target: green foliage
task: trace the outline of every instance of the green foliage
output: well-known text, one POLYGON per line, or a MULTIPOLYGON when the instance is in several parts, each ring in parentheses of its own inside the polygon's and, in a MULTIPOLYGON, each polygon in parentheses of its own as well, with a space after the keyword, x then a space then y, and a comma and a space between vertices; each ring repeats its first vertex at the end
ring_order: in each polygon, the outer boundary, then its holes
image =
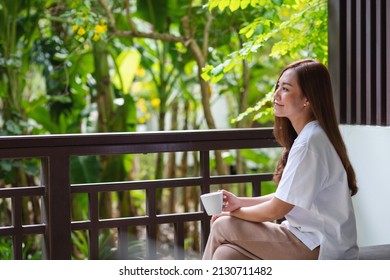
MULTIPOLYGON (((41 247, 40 236, 33 236, 29 235, 24 237, 25 239, 23 243, 22 250, 22 259, 25 260, 41 260, 42 258, 42 252, 41 248, 37 248, 37 246, 41 247)), ((5 237, 0 237, 0 260, 12 260, 13 258, 13 253, 12 249, 13 247, 12 242, 12 238, 8 237, 4 238, 5 237)))
POLYGON ((188 4, 188 0, 178 0, 180 1, 174 0, 175 1, 169 0, 147 0, 145 1, 137 1, 137 16, 151 23, 155 27, 158 32, 163 32, 169 29, 169 16, 176 14, 183 14, 182 9, 188 4))
POLYGON ((1 159, 0 162, 0 177, 5 184, 11 184, 15 182, 15 178, 19 175, 19 170, 22 169, 28 175, 32 177, 37 177, 39 174, 39 160, 37 159, 8 159, 10 160, 1 159))
POLYGON ((118 68, 113 78, 113 82, 116 87, 117 88, 125 93, 129 93, 135 74, 141 60, 141 56, 139 52, 135 49, 130 49, 128 50, 123 50, 116 59, 116 65, 118 65, 118 68))
POLYGON ((13 257, 12 246, 12 242, 11 238, 8 238, 0 237, 0 260, 11 260, 13 257))
POLYGON ((73 248, 72 259, 88 259, 89 252, 88 243, 88 238, 85 232, 79 231, 72 231, 71 237, 74 249, 73 248))
POLYGON ((267 93, 265 97, 261 99, 252 107, 248 107, 244 112, 240 113, 237 117, 232 119, 231 122, 234 123, 239 122, 248 116, 255 114, 252 118, 257 121, 257 120, 262 122, 264 123, 268 122, 272 122, 274 117, 273 114, 273 91, 272 91, 268 93, 267 93))
POLYGON ((99 179, 100 169, 99 158, 96 156, 80 156, 76 157, 72 157, 70 166, 71 178, 71 183, 94 183, 99 182, 100 178, 99 179))
MULTIPOLYGON (((284 61, 288 63, 294 60, 306 57, 316 58, 326 64, 327 60, 327 0, 313 0, 307 1, 297 0, 210 0, 208 4, 209 10, 217 9, 224 12, 227 8, 231 13, 241 11, 247 13, 255 12, 257 16, 250 22, 244 23, 241 27, 239 33, 246 40, 241 48, 228 54, 226 58, 217 65, 208 65, 203 69, 202 78, 213 83, 217 83, 238 66, 242 60, 250 61, 261 64, 266 60, 274 61, 273 66, 277 65, 276 61, 284 61), (264 59, 263 53, 268 53, 269 57, 264 59)), ((248 108, 237 117, 232 119, 232 123, 238 122, 249 116, 262 123, 266 123, 272 120, 273 111, 271 106, 273 85, 269 84, 267 92, 261 92, 261 98, 255 105, 248 108)), ((278 72, 274 68, 274 81, 278 72)))
POLYGON ((38 35, 38 21, 42 15, 43 7, 43 1, 12 1, 0 0, 0 25, 2 29, 0 33, 0 96, 1 100, 0 107, 0 126, 3 130, 2 134, 10 135, 17 134, 24 134, 29 130, 26 127, 26 119, 23 113, 24 108, 21 101, 28 98, 23 93, 26 82, 25 76, 29 68, 30 63, 29 56, 33 41, 38 35), (11 127, 9 121, 5 128, 3 123, 7 123, 8 120, 13 122, 11 127))

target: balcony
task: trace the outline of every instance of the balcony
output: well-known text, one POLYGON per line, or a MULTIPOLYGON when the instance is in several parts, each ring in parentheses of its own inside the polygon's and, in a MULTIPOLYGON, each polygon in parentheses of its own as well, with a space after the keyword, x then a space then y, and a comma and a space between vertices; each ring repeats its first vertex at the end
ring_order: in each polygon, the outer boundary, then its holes
POLYGON ((128 227, 141 226, 145 227, 146 259, 159 259, 156 239, 159 225, 173 224, 174 242, 173 259, 186 259, 186 253, 183 249, 185 240, 184 229, 185 223, 192 222, 200 223, 200 248, 204 248, 210 229, 209 218, 198 204, 199 211, 160 214, 156 201, 156 193, 158 189, 171 188, 194 187, 199 189, 199 194, 208 192, 217 186, 230 184, 245 183, 252 191, 253 196, 261 195, 262 183, 272 180, 272 173, 239 174, 233 175, 214 175, 210 167, 210 159, 215 151, 251 149, 266 149, 278 147, 273 137, 272 129, 266 128, 252 129, 154 132, 134 133, 82 134, 76 135, 11 136, 0 137, 0 159, 38 159, 40 163, 40 181, 38 185, 0 188, 0 200, 8 200, 10 205, 12 220, 10 224, 0 223, 0 238, 8 238, 12 240, 12 259, 23 259, 24 237, 28 235, 40 236, 42 245, 42 259, 72 259, 72 232, 81 231, 87 232, 88 240, 88 259, 99 259, 99 232, 108 229, 116 229, 116 259, 127 259, 132 250, 128 243, 128 227), (71 184, 70 157, 80 157, 92 155, 99 155, 177 153, 194 152, 199 155, 199 176, 183 178, 174 178, 154 180, 142 180, 119 182, 103 182, 79 184, 71 184), (106 192, 131 191, 134 190, 145 190, 146 214, 142 216, 100 218, 98 201, 99 195, 106 192), (27 197, 38 197, 40 210, 42 217, 39 223, 25 225, 22 221, 22 200, 27 197), (88 218, 84 220, 74 220, 71 213, 72 195, 81 194, 88 196, 88 218))

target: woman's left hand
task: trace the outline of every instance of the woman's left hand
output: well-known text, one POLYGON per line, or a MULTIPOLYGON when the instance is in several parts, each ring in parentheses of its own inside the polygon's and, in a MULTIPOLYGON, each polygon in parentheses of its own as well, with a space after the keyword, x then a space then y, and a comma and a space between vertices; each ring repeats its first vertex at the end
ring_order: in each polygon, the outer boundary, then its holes
POLYGON ((211 222, 213 222, 219 218, 219 217, 226 216, 230 216, 230 212, 222 212, 219 214, 213 215, 211 218, 211 222))

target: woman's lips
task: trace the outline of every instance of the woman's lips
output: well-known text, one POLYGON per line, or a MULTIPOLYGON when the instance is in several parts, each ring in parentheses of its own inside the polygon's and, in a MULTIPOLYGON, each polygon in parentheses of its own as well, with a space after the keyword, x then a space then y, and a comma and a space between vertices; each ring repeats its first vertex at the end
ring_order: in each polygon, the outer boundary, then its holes
POLYGON ((275 101, 274 102, 274 106, 283 106, 283 105, 275 101))

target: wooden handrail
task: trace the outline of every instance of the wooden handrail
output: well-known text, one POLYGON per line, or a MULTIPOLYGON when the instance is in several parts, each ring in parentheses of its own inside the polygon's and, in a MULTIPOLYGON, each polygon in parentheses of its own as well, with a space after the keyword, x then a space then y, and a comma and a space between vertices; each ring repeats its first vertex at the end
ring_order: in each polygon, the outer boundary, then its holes
MULTIPOLYGON (((157 189, 179 187, 198 186, 201 193, 210 192, 210 185, 240 183, 251 183, 253 195, 261 195, 261 182, 272 180, 272 174, 243 174, 218 176, 210 175, 209 164, 210 152, 217 150, 235 150, 253 148, 264 148, 279 147, 274 139, 272 129, 268 128, 250 129, 147 132, 125 133, 78 134, 26 136, 0 136, 0 159, 37 158, 41 159, 41 181, 39 186, 0 188, 0 198, 11 198, 13 203, 12 211, 13 221, 12 225, 0 226, 0 236, 11 236, 13 241, 13 259, 22 259, 22 236, 31 232, 44 235, 43 256, 48 259, 70 259, 72 247, 71 231, 86 230, 89 234, 89 259, 99 259, 98 236, 101 229, 114 228, 118 229, 118 243, 127 243, 126 231, 129 226, 146 225, 148 242, 147 259, 157 259, 156 238, 158 224, 173 223, 175 228, 175 258, 184 259, 184 252, 179 248, 184 246, 184 223, 190 221, 200 221, 202 226, 201 241, 204 247, 210 229, 209 218, 203 211, 186 213, 158 214, 155 203, 157 189), (175 152, 184 152, 186 151, 197 151, 200 155, 200 172, 199 176, 185 178, 163 179, 147 181, 105 182, 82 184, 71 184, 70 175, 70 158, 74 156, 128 154, 137 154, 175 152), (146 204, 147 212, 145 216, 101 219, 98 212, 98 195, 102 192, 120 191, 142 189, 146 191, 146 204), (42 198, 42 223, 35 225, 21 225, 21 199, 26 196, 38 196, 42 198), (72 221, 71 212, 71 196, 77 193, 84 193, 88 195, 89 203, 89 219, 84 221, 72 221)), ((127 246, 120 246, 118 250, 119 258, 127 258, 127 246)))

